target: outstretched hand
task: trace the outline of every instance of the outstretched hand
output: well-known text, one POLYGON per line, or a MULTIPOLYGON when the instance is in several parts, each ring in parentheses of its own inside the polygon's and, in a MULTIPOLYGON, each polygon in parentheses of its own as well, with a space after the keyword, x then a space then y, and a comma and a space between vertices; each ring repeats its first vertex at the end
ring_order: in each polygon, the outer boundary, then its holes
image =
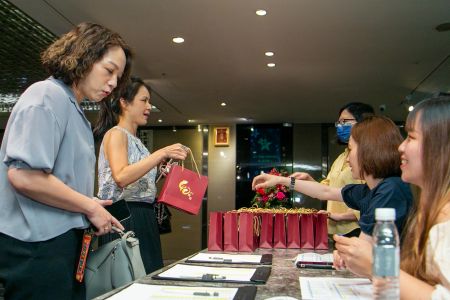
POLYGON ((254 178, 252 182, 252 189, 255 190, 262 188, 265 188, 277 185, 277 184, 281 184, 282 179, 287 177, 284 177, 273 175, 262 173, 264 174, 259 175, 255 177, 254 178))

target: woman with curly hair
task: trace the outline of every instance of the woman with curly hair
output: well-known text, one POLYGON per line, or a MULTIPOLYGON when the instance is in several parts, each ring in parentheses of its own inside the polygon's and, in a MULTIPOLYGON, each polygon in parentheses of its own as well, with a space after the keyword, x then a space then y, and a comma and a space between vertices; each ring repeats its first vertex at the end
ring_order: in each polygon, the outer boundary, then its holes
POLYGON ((85 286, 75 281, 75 271, 79 256, 83 229, 92 224, 96 229, 96 235, 102 235, 111 231, 112 226, 123 228, 120 223, 105 210, 103 206, 111 204, 110 200, 103 201, 93 198, 95 169, 94 141, 91 126, 80 106, 82 100, 98 102, 104 99, 116 88, 120 89, 128 81, 131 65, 131 50, 118 34, 100 25, 89 23, 82 23, 50 45, 41 55, 43 66, 51 75, 48 79, 33 84, 23 93, 13 109, 7 125, 0 151, 0 188, 2 195, 0 202, 0 282, 5 286, 5 299, 85 299, 85 286))

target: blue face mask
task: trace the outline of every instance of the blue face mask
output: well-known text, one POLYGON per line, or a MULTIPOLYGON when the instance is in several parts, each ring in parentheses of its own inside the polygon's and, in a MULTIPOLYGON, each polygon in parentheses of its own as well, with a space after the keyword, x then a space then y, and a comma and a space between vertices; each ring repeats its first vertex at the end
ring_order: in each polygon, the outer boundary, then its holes
POLYGON ((351 132, 352 124, 341 124, 343 125, 338 125, 336 128, 337 135, 339 140, 343 143, 348 143, 350 136, 351 132))

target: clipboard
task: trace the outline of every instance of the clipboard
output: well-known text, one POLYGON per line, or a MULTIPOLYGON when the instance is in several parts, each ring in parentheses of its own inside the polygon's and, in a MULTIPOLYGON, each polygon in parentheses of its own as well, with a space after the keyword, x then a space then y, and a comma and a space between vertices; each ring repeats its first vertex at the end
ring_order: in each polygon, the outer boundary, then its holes
POLYGON ((219 267, 204 266, 184 264, 176 264, 170 268, 157 274, 152 276, 152 279, 161 280, 184 281, 211 282, 236 283, 257 284, 263 284, 267 282, 271 272, 271 267, 267 266, 261 266, 254 268, 219 267), (233 273, 242 273, 243 276, 235 276, 235 274, 229 275, 233 273))
POLYGON ((254 255, 254 254, 245 255, 233 254, 222 254, 207 252, 201 252, 185 260, 186 263, 203 263, 226 264, 237 264, 260 265, 271 265, 272 263, 273 255, 271 254, 254 255), (260 257, 260 260, 258 261, 255 260, 256 257, 260 257), (247 259, 251 257, 253 259, 247 259))
POLYGON ((186 299, 211 298, 213 299, 219 297, 221 299, 244 300, 254 300, 256 296, 257 288, 254 286, 228 287, 189 286, 144 284, 140 283, 133 283, 117 293, 109 297, 110 300, 126 300, 130 299, 141 300, 152 298, 151 297, 177 300, 181 298, 186 299))

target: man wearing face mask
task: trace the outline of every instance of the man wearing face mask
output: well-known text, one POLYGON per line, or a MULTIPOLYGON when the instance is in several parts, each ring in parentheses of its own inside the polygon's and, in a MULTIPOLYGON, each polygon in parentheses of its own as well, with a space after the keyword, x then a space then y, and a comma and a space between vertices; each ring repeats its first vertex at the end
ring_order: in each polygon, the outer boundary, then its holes
MULTIPOLYGON (((332 201, 327 201, 327 213, 329 218, 328 229, 328 234, 341 234, 347 236, 359 236, 360 230, 357 221, 359 217, 359 211, 354 210, 347 207, 344 202, 332 201)), ((374 109, 368 104, 357 102, 352 102, 345 105, 340 109, 338 121, 335 124, 338 143, 347 145, 349 140, 352 126, 358 122, 362 121, 366 116, 374 114, 374 109)), ((335 187, 342 187, 348 184, 357 183, 362 183, 364 181, 352 179, 351 170, 347 161, 348 151, 347 147, 344 152, 339 155, 332 165, 327 177, 320 183, 335 187)))

